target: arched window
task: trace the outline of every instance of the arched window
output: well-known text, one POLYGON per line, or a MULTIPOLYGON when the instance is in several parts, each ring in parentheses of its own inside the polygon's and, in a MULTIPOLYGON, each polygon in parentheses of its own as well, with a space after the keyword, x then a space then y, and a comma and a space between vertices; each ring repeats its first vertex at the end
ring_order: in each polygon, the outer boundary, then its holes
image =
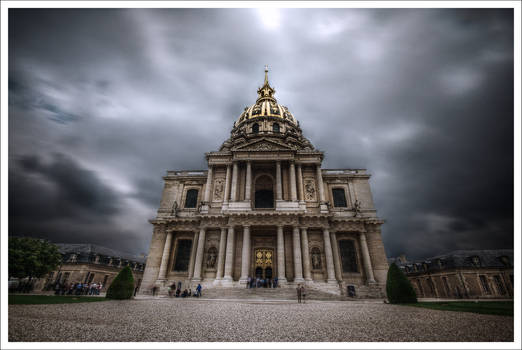
POLYGON ((332 190, 334 205, 334 207, 347 207, 347 205, 345 193, 344 189, 340 188, 336 188, 332 189, 332 190))
POLYGON ((280 131, 280 127, 278 123, 274 123, 273 126, 273 132, 275 133, 279 133, 280 131))
POLYGON ((259 133, 259 125, 258 123, 254 123, 252 127, 252 132, 255 133, 259 133))
POLYGON ((186 208, 196 208, 197 205, 198 191, 197 189, 189 189, 186 194, 185 207, 186 208))
POLYGON ((342 268, 344 272, 358 272, 357 259, 355 245, 353 240, 339 240, 339 246, 342 264, 342 268))

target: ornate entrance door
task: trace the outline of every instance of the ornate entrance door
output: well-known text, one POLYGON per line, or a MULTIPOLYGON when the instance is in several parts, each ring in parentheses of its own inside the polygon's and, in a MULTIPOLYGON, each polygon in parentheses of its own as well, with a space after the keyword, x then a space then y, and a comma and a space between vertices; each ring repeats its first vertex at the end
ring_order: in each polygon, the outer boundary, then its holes
POLYGON ((273 270, 273 263, 274 253, 273 249, 264 248, 260 248, 255 250, 255 264, 254 262, 255 277, 266 279, 264 278, 272 278, 273 270))

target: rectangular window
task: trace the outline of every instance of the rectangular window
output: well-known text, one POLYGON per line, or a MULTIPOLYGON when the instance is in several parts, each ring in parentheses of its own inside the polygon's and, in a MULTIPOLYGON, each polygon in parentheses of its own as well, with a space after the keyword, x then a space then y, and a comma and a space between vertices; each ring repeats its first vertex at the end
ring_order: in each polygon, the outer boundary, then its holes
POLYGON ((102 287, 106 287, 105 286, 109 277, 109 275, 105 275, 104 278, 102 285, 102 287))
POLYGON ((442 277, 443 282, 446 293, 446 296, 450 297, 450 290, 448 282, 446 277, 442 277))
POLYGON ((496 275, 495 274, 494 279, 498 290, 501 295, 505 295, 506 292, 503 284, 501 280, 500 276, 496 275))
POLYGON ((188 240, 178 240, 176 252, 176 258, 173 271, 188 271, 188 266, 189 264, 192 245, 192 240, 188 240))
POLYGON ((479 277, 482 288, 485 294, 490 294, 490 292, 489 285, 487 281, 486 276, 482 275, 479 276, 479 277))
POLYGON ((347 207, 347 205, 345 193, 344 189, 340 188, 333 188, 332 191, 334 203, 334 207, 347 207))
POLYGON ((342 268, 344 272, 358 272, 357 259, 355 245, 353 240, 339 240, 339 246, 342 264, 342 268))
POLYGON ((197 207, 198 191, 197 189, 189 189, 186 194, 185 207, 186 208, 195 208, 197 207))

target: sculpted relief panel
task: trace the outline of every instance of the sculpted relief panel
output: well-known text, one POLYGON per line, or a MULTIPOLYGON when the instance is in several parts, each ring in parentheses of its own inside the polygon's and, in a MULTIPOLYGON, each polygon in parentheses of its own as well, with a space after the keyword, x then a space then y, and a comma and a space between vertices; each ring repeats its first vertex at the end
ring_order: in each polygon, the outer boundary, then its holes
POLYGON ((305 178, 304 182, 305 194, 305 200, 308 201, 316 201, 315 179, 305 178))
POLYGON ((215 180, 214 187, 214 200, 217 201, 222 201, 223 199, 224 190, 225 184, 225 179, 223 178, 218 178, 215 180))

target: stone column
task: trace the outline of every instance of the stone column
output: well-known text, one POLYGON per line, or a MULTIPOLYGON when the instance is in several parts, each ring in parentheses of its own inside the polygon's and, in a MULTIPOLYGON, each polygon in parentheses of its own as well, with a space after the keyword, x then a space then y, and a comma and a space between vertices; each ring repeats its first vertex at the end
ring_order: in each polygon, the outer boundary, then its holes
POLYGON ((360 232, 360 242, 362 253, 364 267, 368 282, 372 283, 375 282, 371 261, 368 249, 366 238, 366 236, 364 232, 360 232))
POLYGON ((252 178, 251 165, 251 161, 247 161, 246 168, 246 173, 245 192, 245 201, 250 201, 251 199, 251 190, 252 178))
POLYGON ((317 164, 316 169, 317 175, 318 188, 320 200, 321 202, 325 202, 325 198, 323 180, 322 175, 321 168, 320 164, 317 164))
POLYGON ((302 167, 300 163, 298 163, 297 166, 297 182, 298 194, 298 198, 299 202, 304 202, 304 188, 302 174, 302 167))
POLYGON ((204 202, 208 203, 210 200, 210 196, 212 183, 213 165, 210 165, 209 163, 208 170, 207 180, 206 184, 204 196, 204 202))
POLYGON ((227 164, 226 176, 225 181, 225 187, 224 194, 223 205, 224 207, 228 207, 229 199, 230 188, 231 166, 230 164, 227 164))
POLYGON ((248 278, 249 274, 250 260, 250 226, 246 225, 244 226, 243 237, 242 253, 241 270, 240 283, 247 283, 248 278))
POLYGON ((283 282, 283 283, 287 281, 286 279, 285 266, 285 257, 284 238, 283 227, 284 226, 280 225, 277 228, 277 256, 278 278, 278 283, 283 282))
POLYGON ((201 274, 203 258, 206 232, 206 228, 202 227, 200 230, 196 255, 193 280, 196 281, 200 281, 201 279, 201 274))
POLYGON ((341 269, 339 252, 338 247, 338 243, 336 237, 336 233, 337 232, 333 231, 331 232, 330 233, 331 243, 332 247, 334 264, 336 279, 339 281, 343 280, 342 279, 342 273, 341 269))
POLYGON ((194 268, 195 264, 196 252, 198 246, 199 232, 195 232, 194 235, 193 242, 193 246, 191 250, 191 253, 189 265, 189 270, 188 279, 192 279, 194 274, 194 268))
POLYGON ((239 169, 238 168, 238 163, 239 162, 235 161, 233 163, 233 172, 232 179, 231 192, 230 201, 232 202, 237 201, 237 191, 238 173, 239 169))
POLYGON ((330 283, 336 283, 334 265, 333 260, 333 256, 329 231, 328 228, 323 228, 323 232, 324 248, 326 260, 327 270, 327 282, 330 283))
POLYGON ((276 200, 282 200, 282 191, 281 172, 281 163, 280 161, 276 161, 276 200))
POLYGON ((301 242, 302 252, 303 268, 303 272, 305 280, 306 281, 312 281, 311 275, 310 262, 310 258, 308 241, 307 228, 302 226, 301 231, 301 242))
POLYGON ((217 267, 216 279, 221 279, 223 278, 224 266, 225 258, 226 236, 226 228, 222 227, 221 229, 221 233, 219 247, 217 267))
POLYGON ((172 240, 173 233, 171 232, 167 232, 164 246, 162 256, 159 273, 158 275, 158 279, 163 280, 167 279, 166 278, 167 272, 167 268, 170 252, 172 240))
POLYGON ((300 237, 299 228, 297 227, 293 227, 293 242, 294 264, 294 276, 295 274, 294 282, 299 283, 305 282, 304 281, 302 271, 301 247, 300 241, 300 237))
POLYGON ((290 175, 290 187, 291 201, 297 201, 296 183, 295 166, 294 162, 292 161, 290 161, 289 169, 290 175))
POLYGON ((234 250, 234 228, 235 227, 231 226, 228 228, 228 232, 226 248, 226 256, 224 274, 224 280, 231 281, 233 281, 232 272, 233 268, 234 250))

